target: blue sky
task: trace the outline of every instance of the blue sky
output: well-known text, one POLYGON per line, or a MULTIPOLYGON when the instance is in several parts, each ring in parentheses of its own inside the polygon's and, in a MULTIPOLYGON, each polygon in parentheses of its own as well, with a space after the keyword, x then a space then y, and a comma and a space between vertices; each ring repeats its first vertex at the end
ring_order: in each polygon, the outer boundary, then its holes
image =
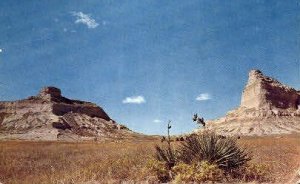
POLYGON ((108 114, 118 122, 126 125, 132 130, 149 134, 165 134, 167 120, 172 120, 173 126, 171 130, 173 134, 188 132, 196 127, 191 120, 193 113, 198 113, 206 119, 211 119, 223 116, 226 112, 238 106, 243 88, 247 80, 249 69, 258 68, 264 73, 300 90, 300 1, 242 1, 238 0, 234 1, 180 1, 176 0, 168 1, 155 0, 149 1, 132 0, 128 1, 71 0, 67 1, 49 0, 2 0, 0 6, 0 100, 12 100, 21 99, 36 94, 42 86, 58 86, 66 97, 94 102, 105 109, 108 114))

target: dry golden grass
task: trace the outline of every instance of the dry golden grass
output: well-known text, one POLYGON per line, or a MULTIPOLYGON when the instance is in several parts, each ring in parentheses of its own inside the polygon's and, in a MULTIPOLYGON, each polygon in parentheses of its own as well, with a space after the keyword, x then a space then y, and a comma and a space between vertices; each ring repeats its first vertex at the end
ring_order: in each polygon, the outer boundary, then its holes
MULTIPOLYGON (((85 143, 46 142, 8 141, 4 141, 0 143, 0 182, 5 183, 80 183, 90 182, 109 183, 120 183, 120 181, 135 181, 139 183, 147 181, 151 178, 151 173, 144 172, 145 165, 154 152, 154 146, 157 142, 153 141, 129 142, 85 143)), ((285 183, 289 181, 299 166, 300 156, 300 135, 295 135, 291 136, 285 136, 279 137, 243 138, 238 141, 248 147, 252 154, 254 163, 265 163, 269 165, 274 182, 285 183)))
POLYGON ((27 142, 9 141, 7 142, 0 142, 0 182, 7 183, 74 183, 93 181, 97 181, 101 183, 118 183, 118 181, 131 180, 144 180, 139 172, 144 166, 153 150, 154 142, 129 142, 116 143, 112 142, 108 143, 73 143, 51 142, 27 142))
POLYGON ((252 153, 253 157, 253 161, 251 162, 258 163, 262 163, 267 164, 270 168, 271 179, 273 177, 273 182, 280 183, 287 183, 291 181, 295 176, 297 171, 300 167, 300 134, 293 135, 272 136, 264 137, 254 137, 242 138, 239 142, 249 148, 252 153))

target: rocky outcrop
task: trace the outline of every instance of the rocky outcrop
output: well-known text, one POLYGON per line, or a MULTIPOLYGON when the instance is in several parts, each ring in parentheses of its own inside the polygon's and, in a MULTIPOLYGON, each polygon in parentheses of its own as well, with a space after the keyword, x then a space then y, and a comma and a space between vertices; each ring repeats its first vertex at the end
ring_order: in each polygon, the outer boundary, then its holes
POLYGON ((101 107, 99 107, 95 104, 88 102, 81 101, 77 100, 71 100, 62 96, 61 97, 61 93, 60 89, 53 87, 44 87, 40 92, 38 96, 38 98, 40 98, 44 100, 44 102, 52 103, 52 112, 57 115, 63 115, 69 112, 85 114, 92 117, 96 117, 104 119, 108 121, 110 120, 110 117, 105 113, 101 107))
POLYGON ((227 113, 225 117, 208 122, 206 129, 212 129, 224 135, 259 135, 282 134, 289 134, 295 132, 300 132, 300 94, 297 90, 282 84, 278 81, 270 77, 264 76, 262 72, 258 70, 251 70, 249 74, 249 78, 242 95, 240 107, 227 113))
POLYGON ((12 102, 0 102, 0 139, 19 139, 42 140, 78 140, 93 139, 102 140, 112 138, 119 138, 139 135, 128 129, 124 126, 118 124, 108 116, 102 108, 93 103, 76 100, 72 100, 62 96, 60 89, 53 87, 44 87, 37 96, 33 96, 26 99, 12 102))
POLYGON ((261 71, 257 70, 252 70, 249 74, 248 82, 242 94, 241 107, 249 108, 264 109, 276 109, 274 108, 283 109, 289 109, 294 110, 298 109, 300 101, 299 95, 296 90, 292 88, 282 84, 276 80, 269 77, 263 75, 261 71))

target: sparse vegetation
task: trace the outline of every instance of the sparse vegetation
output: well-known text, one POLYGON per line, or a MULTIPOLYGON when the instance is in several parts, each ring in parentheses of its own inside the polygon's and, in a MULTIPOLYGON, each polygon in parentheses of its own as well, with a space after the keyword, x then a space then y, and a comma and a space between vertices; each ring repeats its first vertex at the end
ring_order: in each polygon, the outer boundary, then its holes
MULTIPOLYGON (((239 172, 235 172, 233 175, 233 171, 237 171, 249 161, 251 160, 249 154, 237 144, 237 139, 222 136, 207 130, 199 134, 192 134, 185 139, 180 145, 175 146, 171 146, 171 142, 169 133, 171 128, 169 120, 167 128, 168 138, 166 147, 155 145, 156 150, 155 157, 159 162, 164 162, 164 164, 160 164, 163 168, 155 170, 167 170, 169 174, 162 178, 162 182, 173 180, 177 182, 194 182, 217 181, 221 181, 225 178, 240 177, 239 172)), ((200 118, 197 114, 194 114, 193 121, 196 122, 204 127, 205 125, 204 118, 200 118)), ((158 173, 160 178, 161 173, 158 173)), ((252 170, 254 172, 259 170, 252 170)))
MULTIPOLYGON (((162 178, 158 178, 157 172, 161 173, 160 177, 169 176, 168 170, 164 166, 164 162, 159 162, 151 156, 155 153, 154 145, 161 144, 159 139, 156 141, 143 141, 139 142, 127 141, 99 143, 92 142, 86 143, 46 142, 12 141, 0 141, 0 182, 7 184, 58 183, 78 183, 91 182, 95 181, 99 183, 120 183, 120 181, 133 181, 140 183, 148 181, 150 183, 157 183, 162 178)), ((244 172, 245 167, 240 168, 239 178, 236 178, 236 182, 261 181, 265 181, 277 183, 288 183, 294 176, 299 167, 300 159, 300 148, 299 135, 286 135, 279 138, 277 136, 261 137, 243 137, 237 140, 238 145, 243 145, 253 152, 253 157, 249 164, 248 171, 244 172), (268 177, 262 179, 261 176, 268 177), (257 174, 252 176, 251 173, 257 174)), ((180 174, 180 168, 192 165, 186 164, 172 171, 180 174)), ((174 177, 174 181, 179 180, 184 178, 174 177)), ((174 142, 174 147, 181 143, 174 142)))
POLYGON ((146 168, 146 163, 150 158, 150 154, 154 152, 153 148, 155 143, 151 141, 137 142, 124 142, 86 143, 43 142, 28 142, 10 141, 8 142, 0 142, 0 182, 7 184, 28 184, 37 183, 41 184, 46 183, 79 183, 92 181, 96 181, 100 183, 120 183, 120 181, 139 181, 148 180, 149 172, 142 173, 143 169, 146 168))
POLYGON ((149 160, 148 161, 145 170, 152 174, 153 174, 154 180, 154 181, 159 182, 166 182, 170 180, 171 178, 170 171, 171 170, 167 167, 166 162, 157 160, 158 159, 151 159, 149 160))
POLYGON ((157 160, 161 162, 165 162, 165 164, 168 170, 172 170, 171 169, 175 164, 178 157, 176 154, 177 154, 177 152, 171 145, 171 141, 170 134, 171 124, 170 126, 171 121, 169 121, 167 127, 167 147, 161 147, 157 145, 155 146, 156 152, 155 157, 157 160))
POLYGON ((206 131, 198 135, 193 135, 189 137, 183 142, 173 148, 169 143, 167 147, 162 147, 156 146, 156 152, 155 156, 158 161, 164 162, 163 167, 164 170, 168 169, 170 173, 168 179, 185 182, 193 182, 216 181, 220 181, 233 176, 240 177, 236 171, 235 175, 231 175, 233 170, 237 170, 246 164, 250 159, 249 154, 237 144, 236 139, 230 138, 224 138, 212 132, 206 131))
POLYGON ((174 183, 179 183, 177 184, 188 182, 186 183, 194 182, 199 183, 208 181, 219 182, 223 180, 224 179, 223 170, 220 169, 216 164, 212 164, 206 161, 201 161, 203 162, 194 163, 190 164, 180 163, 172 168, 172 170, 175 175, 174 179, 174 183))
POLYGON ((182 143, 179 149, 180 155, 179 159, 185 163, 192 164, 190 163, 206 161, 211 164, 216 164, 220 168, 227 172, 231 170, 235 169, 247 163, 250 159, 249 154, 243 149, 238 146, 236 140, 233 138, 223 138, 212 132, 208 132, 206 131, 196 136, 192 136, 186 139, 186 141, 182 143))
POLYGON ((255 181, 260 182, 266 182, 270 181, 270 168, 268 165, 260 163, 248 163, 248 164, 241 168, 237 171, 238 173, 237 177, 242 176, 242 178, 238 178, 241 180, 247 182, 255 181))

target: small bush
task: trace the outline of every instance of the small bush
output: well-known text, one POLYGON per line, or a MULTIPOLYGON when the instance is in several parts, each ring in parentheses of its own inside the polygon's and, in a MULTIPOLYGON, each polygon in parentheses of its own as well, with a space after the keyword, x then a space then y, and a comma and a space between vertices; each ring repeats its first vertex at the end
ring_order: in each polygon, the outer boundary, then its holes
POLYGON ((173 173, 175 174, 174 183, 188 183, 193 182, 200 183, 198 182, 217 181, 222 181, 223 175, 223 170, 219 169, 217 165, 208 163, 207 161, 203 161, 203 162, 191 164, 180 163, 172 168, 173 173))
MULTIPOLYGON (((177 182, 192 182, 215 181, 220 181, 224 178, 235 178, 231 175, 233 170, 237 170, 245 165, 250 159, 248 153, 237 145, 236 139, 223 137, 211 132, 205 132, 199 135, 194 135, 189 137, 178 146, 173 147, 169 144, 165 147, 156 146, 156 152, 155 157, 157 161, 162 162, 159 166, 160 170, 156 168, 157 177, 163 182, 173 179, 177 182)), ((249 177, 254 173, 258 173, 251 167, 247 170, 249 177)), ((240 177, 242 173, 240 173, 237 177, 240 177)), ((260 175, 256 177, 257 179, 260 175)))
POLYGON ((167 162, 161 161, 160 161, 153 159, 149 159, 151 160, 148 160, 147 164, 146 168, 147 166, 148 171, 156 176, 158 181, 162 182, 166 182, 170 180, 169 168, 168 170, 166 163, 167 162))
POLYGON ((192 136, 186 139, 186 141, 182 143, 179 149, 180 155, 178 159, 187 164, 200 162, 205 161, 211 164, 216 164, 217 166, 225 171, 229 171, 244 165, 250 160, 250 158, 246 151, 238 146, 236 140, 232 138, 223 138, 214 133, 210 132, 205 132, 201 134, 196 136, 192 136))

